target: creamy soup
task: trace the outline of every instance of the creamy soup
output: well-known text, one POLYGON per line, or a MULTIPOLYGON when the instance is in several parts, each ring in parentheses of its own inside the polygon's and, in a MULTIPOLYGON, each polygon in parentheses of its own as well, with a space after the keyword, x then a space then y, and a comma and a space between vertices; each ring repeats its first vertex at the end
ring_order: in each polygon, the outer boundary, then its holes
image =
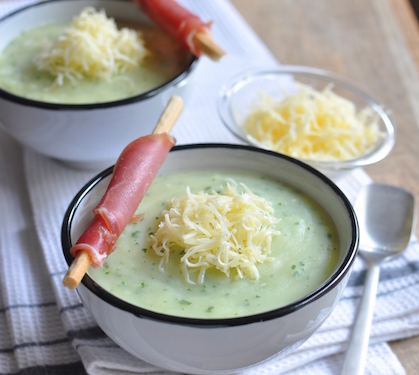
POLYGON ((0 88, 16 95, 35 100, 53 103, 76 104, 87 104, 114 101, 130 97, 150 91, 174 78, 184 70, 192 56, 165 33, 157 28, 143 25, 135 25, 142 33, 145 45, 149 53, 144 59, 139 67, 134 70, 125 73, 114 75, 110 80, 92 79, 85 78, 74 84, 68 81, 62 86, 54 85, 55 78, 47 72, 42 72, 38 70, 33 62, 34 57, 40 52, 47 43, 56 39, 66 28, 67 24, 48 24, 26 31, 10 42, 0 54, 0 88))
POLYGON ((158 312, 177 316, 201 318, 216 318, 244 316, 267 311, 286 305, 304 296, 322 284, 332 273, 336 267, 339 254, 337 231, 329 215, 312 199, 298 191, 282 183, 265 177, 244 172, 228 171, 195 171, 174 173, 157 177, 138 208, 137 213, 146 213, 142 221, 128 225, 117 242, 116 250, 110 255, 102 267, 89 269, 89 275, 106 290, 124 300, 141 307, 158 312), (272 261, 257 265, 261 277, 257 280, 245 277, 240 279, 229 277, 215 269, 208 270, 202 284, 193 284, 187 283, 181 273, 179 266, 180 252, 172 252, 168 264, 164 264, 164 273, 159 270, 160 256, 151 248, 152 244, 150 234, 155 233, 162 218, 162 212, 172 198, 184 196, 187 185, 195 193, 221 189, 225 184, 226 178, 231 178, 238 182, 242 182, 254 193, 271 202, 275 210, 274 215, 281 220, 275 225, 280 235, 273 236, 271 257, 272 261))

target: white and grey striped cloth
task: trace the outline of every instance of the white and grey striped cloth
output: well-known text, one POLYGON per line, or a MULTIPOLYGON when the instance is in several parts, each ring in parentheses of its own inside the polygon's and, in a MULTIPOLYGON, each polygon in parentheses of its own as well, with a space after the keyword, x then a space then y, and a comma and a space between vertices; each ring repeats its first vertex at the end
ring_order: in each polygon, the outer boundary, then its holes
MULTIPOLYGON (((168 374, 168 372, 138 360, 120 348, 103 333, 81 303, 76 292, 65 289, 61 283, 67 267, 62 255, 60 239, 61 222, 65 211, 72 198, 83 185, 98 172, 76 170, 22 148, 0 130, 0 375, 25 374, 127 374, 143 373, 168 374)), ((272 67, 278 64, 269 52, 227 0, 182 0, 186 5, 205 20, 214 19, 213 29, 216 40, 230 53, 217 64, 203 58, 196 75, 200 86, 187 103, 184 111, 173 132, 179 144, 210 142, 234 143, 238 142, 223 126, 217 116, 215 104, 217 95, 224 82, 239 71, 254 67, 272 67)), ((415 238, 405 254, 382 267, 366 370, 366 374, 405 374, 404 370, 388 345, 387 341, 419 335, 419 245, 415 238)), ((365 276, 365 264, 358 258, 348 286, 335 310, 318 332, 292 354, 279 361, 241 374, 337 374, 343 360, 343 352, 347 343, 365 276)), ((371 181, 361 169, 336 182, 352 200, 362 185, 371 181)), ((0 16, 32 1, 0 2, 0 16)))

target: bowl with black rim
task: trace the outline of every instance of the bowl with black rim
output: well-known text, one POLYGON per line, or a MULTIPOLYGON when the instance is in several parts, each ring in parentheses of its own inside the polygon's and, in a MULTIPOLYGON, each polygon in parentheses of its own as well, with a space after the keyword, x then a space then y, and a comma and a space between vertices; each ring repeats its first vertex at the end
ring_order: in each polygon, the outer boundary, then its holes
MULTIPOLYGON (((128 143, 140 136, 151 133, 170 97, 175 94, 181 96, 186 102, 193 84, 194 75, 199 60, 188 51, 182 50, 184 63, 179 71, 154 87, 138 94, 120 99, 96 101, 95 97, 89 103, 53 102, 28 97, 26 93, 19 94, 0 85, 0 125, 5 131, 22 144, 41 154, 79 168, 92 169, 102 169, 115 162, 119 154, 128 143)), ((150 28, 157 28, 134 2, 110 0, 57 0, 37 3, 23 8, 0 19, 0 54, 16 38, 43 24, 57 24, 69 22, 87 7, 92 7, 99 11, 103 9, 108 17, 127 25, 140 24, 150 28)), ((65 81, 76 91, 78 86, 65 81)))
MULTIPOLYGON (((91 313, 104 332, 119 345, 133 355, 159 367, 184 373, 199 374, 230 374, 272 360, 278 360, 293 351, 311 336, 328 317, 337 303, 349 279, 358 249, 359 230, 355 213, 349 201, 339 188, 328 178, 310 166, 293 158, 270 151, 244 145, 210 144, 174 146, 157 174, 162 175, 183 171, 231 170, 262 175, 288 185, 313 199, 330 215, 338 233, 339 253, 337 262, 327 279, 310 292, 283 306, 248 315, 217 318, 173 315, 138 306, 127 301, 110 292, 87 272, 77 290, 85 306, 91 313)), ((62 240, 63 254, 68 265, 73 261, 70 249, 93 217, 92 211, 105 191, 114 170, 110 167, 97 175, 81 189, 71 202, 62 223, 62 240)))

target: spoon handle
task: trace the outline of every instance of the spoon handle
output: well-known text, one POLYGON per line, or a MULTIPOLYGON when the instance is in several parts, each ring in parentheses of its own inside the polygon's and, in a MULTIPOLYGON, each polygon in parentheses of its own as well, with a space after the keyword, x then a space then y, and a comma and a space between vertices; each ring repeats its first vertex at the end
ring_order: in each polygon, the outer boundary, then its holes
POLYGON ((380 271, 380 264, 371 262, 366 276, 363 294, 361 299, 349 344, 345 357, 341 373, 341 375, 362 375, 364 370, 373 314, 380 271))

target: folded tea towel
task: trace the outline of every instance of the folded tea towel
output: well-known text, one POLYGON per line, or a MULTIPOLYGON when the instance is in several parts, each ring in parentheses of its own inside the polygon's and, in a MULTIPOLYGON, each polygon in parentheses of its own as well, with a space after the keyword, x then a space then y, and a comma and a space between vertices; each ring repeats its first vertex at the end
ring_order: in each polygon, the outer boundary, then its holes
MULTIPOLYGON (((60 229, 63 216, 72 198, 83 185, 98 172, 77 170, 24 149, 0 130, 0 374, 81 374, 85 373, 102 375, 147 373, 172 374, 142 361, 122 350, 100 330, 91 316, 83 306, 76 292, 62 287, 62 278, 68 269, 61 252, 60 229)), ((202 1, 182 0, 184 4, 204 19, 213 19, 215 39, 229 52, 217 65, 205 58, 201 61, 196 77, 199 88, 190 99, 173 131, 179 144, 214 142, 239 143, 223 126, 217 116, 215 101, 223 83, 239 71, 256 67, 275 67, 277 62, 227 0, 202 1)), ((366 374, 404 374, 404 369, 388 345, 387 341, 419 335, 419 246, 415 237, 405 254, 383 266, 379 285, 366 369, 366 374)), ((269 362, 242 373, 247 375, 260 374, 338 374, 363 285, 366 267, 361 258, 356 260, 348 286, 334 311, 320 329, 296 351, 279 361, 269 362)), ((361 187, 371 181, 363 170, 357 170, 335 181, 352 201, 361 187)), ((32 1, 6 2, 0 3, 0 16, 32 1)))

